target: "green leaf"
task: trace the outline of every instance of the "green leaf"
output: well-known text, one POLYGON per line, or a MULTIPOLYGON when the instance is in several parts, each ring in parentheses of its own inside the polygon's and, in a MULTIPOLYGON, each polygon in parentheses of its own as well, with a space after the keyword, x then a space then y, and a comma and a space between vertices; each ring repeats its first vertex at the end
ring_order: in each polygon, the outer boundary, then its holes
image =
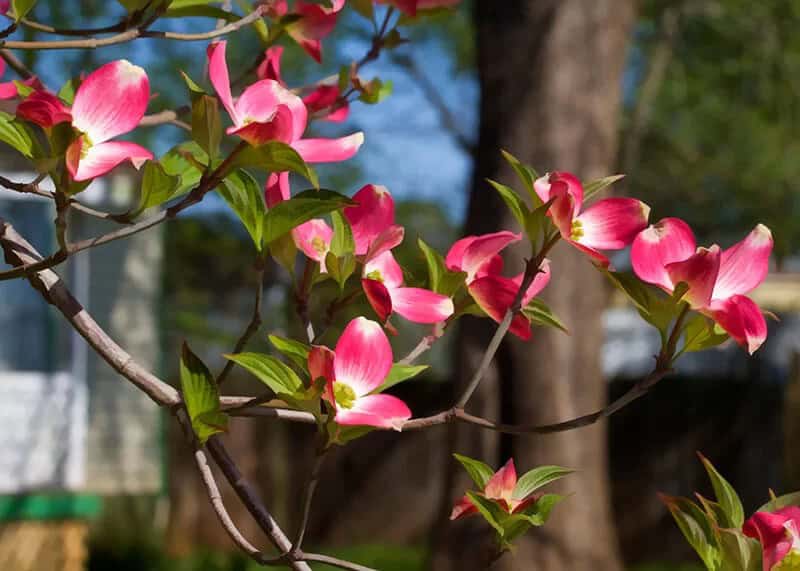
POLYGON ((488 482, 494 474, 494 470, 486 464, 478 460, 454 453, 453 455, 456 460, 461 463, 476 486, 481 489, 485 488, 488 482))
POLYGON ((225 355, 225 357, 243 367, 254 375, 278 395, 291 395, 303 388, 303 383, 294 371, 285 364, 274 357, 268 355, 256 353, 238 353, 240 354, 225 355))
POLYGON ((535 206, 541 205, 542 201, 536 193, 534 189, 534 181, 539 178, 538 174, 533 168, 523 164, 515 157, 511 154, 504 150, 501 150, 501 154, 510 165, 525 188, 531 197, 535 206))
POLYGON ((544 525, 549 518, 553 508, 565 498, 565 496, 554 494, 544 494, 535 502, 520 513, 526 516, 532 525, 537 526, 544 525))
POLYGON ((660 495, 687 541, 698 554, 708 569, 712 570, 716 569, 720 556, 719 550, 716 546, 716 540, 707 515, 693 502, 685 498, 660 495))
POLYGON ((34 136, 28 127, 21 122, 15 120, 13 116, 0 111, 0 141, 4 142, 28 158, 33 158, 36 145, 34 136))
POLYGON ((505 530, 501 523, 506 515, 502 509, 496 503, 473 491, 468 491, 466 494, 483 518, 497 531, 501 538, 505 535, 505 530))
POLYGON ((428 270, 430 285, 430 289, 437 293, 451 297, 464 285, 467 273, 463 272, 454 272, 447 269, 444 258, 436 251, 419 238, 418 245, 424 256, 428 270))
POLYGON ((276 335, 268 335, 268 339, 274 348, 303 370, 307 372, 308 364, 308 357, 310 350, 309 346, 299 341, 293 339, 281 337, 276 335))
POLYGON ((206 93, 204 89, 197 84, 186 72, 180 70, 180 74, 186 85, 189 90, 189 94, 193 99, 200 95, 204 95, 206 93))
POLYGON ((519 478, 512 495, 513 499, 522 500, 540 488, 548 484, 558 480, 574 471, 564 467, 548 465, 535 468, 529 471, 519 478))
POLYGON ((636 276, 629 272, 615 272, 607 270, 602 270, 616 287, 626 294, 638 311, 641 317, 658 329, 662 336, 662 340, 666 339, 667 332, 672 321, 678 314, 683 302, 679 302, 674 298, 664 296, 659 290, 639 280, 636 276))
POLYGON ((533 324, 538 325, 553 327, 569 334, 569 331, 559 318, 553 314, 552 310, 540 299, 535 298, 530 301, 528 305, 523 308, 523 313, 533 324))
POLYGON ((354 254, 348 254, 338 257, 329 251, 325 258, 325 264, 328 275, 336 281, 341 291, 343 291, 347 281, 354 272, 356 268, 356 260, 354 254))
POLYGON ((74 101, 74 97, 77 90, 81 83, 81 79, 78 77, 70 79, 62 85, 57 94, 60 99, 71 106, 74 101))
POLYGON ((14 79, 16 80, 12 80, 16 88, 18 96, 23 99, 26 98, 33 93, 35 89, 19 80, 14 79))
POLYGON ((257 250, 261 252, 263 248, 263 230, 266 212, 261 186, 250 174, 243 170, 239 170, 229 174, 217 188, 217 191, 241 221, 250 235, 257 250))
POLYGON ((583 185, 584 191, 584 203, 585 203, 598 193, 615 182, 625 177, 623 174, 609 176, 589 182, 583 185))
POLYGON ((16 21, 20 21, 23 18, 29 13, 36 3, 36 0, 12 0, 11 5, 12 5, 14 18, 16 21))
POLYGON ((744 522, 744 510, 738 495, 729 482, 722 477, 707 458, 698 453, 698 455, 705 468, 713 487, 717 501, 728 518, 728 522, 719 522, 724 527, 741 528, 744 522))
POLYGON ((518 538, 528 531, 532 526, 530 519, 526 516, 521 514, 513 514, 504 518, 501 523, 504 530, 503 537, 503 545, 510 546, 511 542, 518 538))
POLYGON ((165 173, 179 178, 179 184, 170 197, 174 198, 183 194, 196 187, 200 182, 204 169, 204 165, 208 164, 208 155, 194 142, 185 142, 174 147, 158 160, 165 173))
POLYGON ((393 83, 390 79, 385 82, 378 78, 375 78, 363 85, 358 99, 363 102, 369 104, 376 104, 387 98, 393 92, 393 83))
POLYGON ((402 382, 415 377, 430 367, 426 365, 405 365, 398 363, 393 364, 385 381, 373 392, 376 393, 380 393, 402 382))
POLYGON ((771 500, 757 509, 756 511, 769 512, 773 512, 779 509, 790 506, 800 506, 800 492, 794 492, 776 497, 771 500))
POLYGON ((208 95, 203 94, 195 97, 192 106, 192 118, 191 123, 193 140, 213 159, 219 155, 219 149, 223 131, 217 99, 208 95))
POLYGON ((180 177, 167 174, 161 164, 155 161, 147 161, 142 170, 142 178, 140 196, 139 202, 136 208, 128 214, 132 217, 137 216, 147 209, 162 204, 172 198, 180 183, 180 177))
POLYGON ((305 162, 295 150, 287 144, 276 141, 272 141, 258 147, 248 146, 237 153, 230 163, 228 169, 233 170, 239 168, 252 167, 262 169, 272 173, 278 173, 286 171, 295 172, 308 180, 314 188, 319 188, 317 174, 305 162))
POLYGON ((744 536, 741 531, 732 529, 719 529, 719 545, 721 549, 721 569, 729 569, 739 571, 760 571, 762 568, 761 560, 762 562, 761 545, 757 540, 744 536))
MULTIPOLYGON (((527 220, 530 213, 527 206, 513 189, 507 186, 493 180, 487 178, 487 182, 492 185, 499 194, 520 226, 527 231, 527 220)), ((529 236, 529 239, 535 240, 537 236, 529 236)))
POLYGON ((342 213, 338 211, 332 211, 331 216, 333 231, 333 236, 331 241, 330 250, 337 258, 348 254, 353 254, 355 250, 355 243, 350 225, 344 217, 342 213))
POLYGON ((547 213, 555 198, 552 198, 545 203, 542 203, 531 211, 526 217, 524 226, 527 236, 536 249, 538 249, 537 242, 540 234, 547 235, 550 231, 553 225, 547 215, 547 213))
POLYGON ((295 270, 295 266, 297 255, 297 248, 292 236, 290 233, 287 233, 268 243, 269 251, 271 256, 292 276, 294 276, 295 270))
POLYGON ((191 351, 186 343, 183 343, 180 370, 181 389, 186 408, 194 430, 200 442, 204 443, 212 435, 227 430, 227 416, 220 411, 218 387, 213 376, 203 362, 195 355, 191 351))
POLYGON ((697 314, 687 322, 684 330, 685 340, 682 352, 692 352, 699 351, 719 345, 729 338, 728 334, 711 319, 701 314, 697 314))
POLYGON ((268 211, 264 219, 264 241, 268 244, 303 223, 312 219, 353 204, 352 200, 345 196, 332 191, 324 190, 308 190, 300 193, 288 200, 280 202, 268 211))

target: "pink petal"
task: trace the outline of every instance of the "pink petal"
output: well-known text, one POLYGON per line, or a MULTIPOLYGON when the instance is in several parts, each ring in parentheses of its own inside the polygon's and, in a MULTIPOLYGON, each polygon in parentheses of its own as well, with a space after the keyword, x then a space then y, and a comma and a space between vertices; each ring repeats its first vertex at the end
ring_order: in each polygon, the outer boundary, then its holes
POLYGON ((265 200, 268 207, 271 208, 281 202, 290 198, 289 171, 278 173, 271 173, 269 176, 265 185, 265 200))
POLYGON ((744 535, 757 539, 762 546, 763 554, 763 571, 770 571, 781 562, 793 547, 793 543, 796 539, 790 531, 792 529, 796 530, 800 522, 800 507, 791 506, 771 512, 757 512, 746 521, 742 529, 744 535))
POLYGON ((573 228, 573 221, 575 216, 579 210, 576 205, 574 196, 569 190, 569 186, 563 182, 553 182, 550 187, 550 197, 553 201, 547 212, 563 237, 571 240, 573 228))
POLYGON ((292 230, 292 236, 296 245, 307 257, 320 263, 320 268, 323 273, 326 271, 325 266, 325 258, 330 249, 333 231, 323 219, 313 219, 298 226, 292 230))
POLYGON ((280 105, 274 116, 264 122, 251 122, 238 127, 234 126, 227 128, 226 133, 230 135, 236 135, 253 146, 259 146, 272 141, 276 141, 287 143, 290 141, 292 125, 291 124, 292 119, 287 107, 280 105))
POLYGON ((256 71, 256 74, 259 79, 270 79, 282 83, 281 76, 281 59, 284 47, 280 46, 274 46, 269 48, 265 52, 264 59, 258 67, 256 71))
POLYGON ((310 138, 297 140, 291 145, 301 156, 307 163, 314 163, 337 162, 347 160, 355 155, 364 141, 364 135, 361 131, 347 136, 335 139, 318 139, 310 138))
POLYGON ((16 115, 23 119, 34 123, 44 128, 49 128, 57 124, 64 122, 71 122, 72 118, 70 110, 57 96, 45 91, 36 91, 29 96, 17 106, 16 115))
POLYGON ((363 317, 359 317, 350 321, 341 336, 335 349, 336 355, 335 365, 336 381, 346 383, 355 391, 356 396, 360 397, 367 394, 382 384, 392 367, 392 350, 386 335, 379 324, 363 317))
POLYGON ((444 295, 426 289, 418 288, 401 287, 389 290, 394 311, 408 320, 417 323, 430 324, 442 322, 452 315, 454 310, 452 299, 444 295))
POLYGON ((692 308, 704 308, 710 304, 712 292, 719 272, 720 258, 720 250, 718 246, 714 245, 709 248, 698 248, 695 254, 683 261, 670 263, 666 267, 667 274, 674 285, 684 281, 689 286, 689 290, 684 296, 692 308))
POLYGON ((571 240, 566 240, 566 242, 588 256, 589 256, 592 262, 601 267, 606 268, 610 268, 610 261, 607 256, 594 249, 571 240))
POLYGON ((749 298, 741 295, 734 295, 726 299, 712 302, 709 314, 731 337, 752 355, 767 338, 767 325, 764 317, 758 305, 749 298))
POLYGON ((125 60, 118 60, 102 66, 90 74, 81 84, 76 92, 72 108, 73 126, 89 136, 90 141, 94 146, 132 130, 138 125, 145 113, 150 95, 149 80, 144 70, 125 60))
POLYGON ((688 224, 678 218, 665 218, 639 233, 632 243, 631 258, 633 269, 637 276, 646 282, 658 285, 670 291, 674 285, 665 269, 668 264, 684 260, 693 255, 696 248, 694 236, 688 224))
POLYGON ((0 100, 11 99, 18 96, 18 90, 16 84, 13 82, 2 82, 0 85, 0 100))
POLYGON ((396 397, 386 394, 365 395, 357 399, 351 409, 337 408, 335 420, 339 425, 362 425, 394 429, 400 431, 403 425, 413 415, 405 403, 396 397))
POLYGON ((391 225, 375 237, 370 243, 365 256, 367 261, 383 253, 392 249, 401 244, 404 238, 404 230, 403 226, 391 225))
POLYGON ((313 381, 321 377, 327 380, 331 380, 335 379, 334 368, 335 353, 326 346, 312 345, 308 358, 308 367, 311 380, 313 381))
POLYGON ((318 62, 321 62, 321 44, 320 40, 329 35, 336 25, 337 13, 316 4, 307 4, 299 0, 295 6, 295 12, 302 18, 286 27, 287 31, 292 38, 318 62))
POLYGON ((153 154, 148 150, 134 143, 112 141, 90 146, 88 149, 82 148, 83 137, 79 137, 71 144, 66 153, 66 165, 74 181, 82 181, 92 179, 104 175, 118 165, 129 160, 137 170, 145 161, 153 159, 153 154))
POLYGON ((713 299, 724 299, 736 294, 745 295, 761 284, 766 277, 769 269, 769 259, 773 245, 772 234, 766 226, 758 224, 745 239, 722 252, 719 273, 713 294, 713 299))
POLYGON ((609 198, 598 201, 578 216, 573 224, 572 238, 577 242, 594 249, 607 250, 616 250, 624 248, 631 243, 638 233, 646 228, 650 210, 649 206, 638 200, 629 198, 609 198))
MULTIPOLYGON (((540 271, 535 275, 533 280, 522 298, 522 307, 526 306, 534 297, 540 293, 549 282, 551 277, 550 268, 550 261, 546 258, 540 266, 540 271)), ((518 289, 520 287, 524 278, 524 273, 522 273, 510 279, 518 289)))
POLYGON ((477 513, 477 509, 469 498, 465 494, 453 508, 449 518, 451 521, 477 513))
POLYGON ((337 85, 321 85, 302 99, 310 113, 330 109, 338 103, 339 105, 337 109, 322 117, 323 120, 334 122, 342 122, 346 120, 349 114, 349 105, 346 100, 340 101, 340 91, 337 85))
POLYGON ((368 301, 382 323, 386 323, 391 314, 393 309, 392 304, 392 299, 388 289, 380 280, 365 278, 362 281, 362 286, 368 301))
POLYGON ((236 111, 231 93, 230 86, 229 74, 225 57, 226 47, 226 41, 218 41, 210 44, 207 48, 208 70, 209 78, 221 102, 227 111, 232 121, 236 125, 240 125, 241 122, 236 111))
POLYGON ((373 240, 385 230, 394 225, 394 202, 389 190, 382 186, 369 184, 360 189, 353 197, 357 205, 344 208, 343 213, 351 227, 356 246, 355 251, 357 255, 366 254, 373 240))
MULTIPOLYGON (((492 319, 498 323, 502 321, 511 305, 519 289, 519 285, 509 278, 495 275, 488 275, 477 279, 468 285, 468 289, 471 295, 476 302, 492 319)), ((530 323, 524 315, 518 314, 512 320, 509 331, 524 340, 530 339, 531 335, 530 323)))
POLYGON ((365 278, 378 280, 385 284, 388 289, 396 288, 402 286, 403 282, 403 271, 390 251, 386 251, 373 258, 365 264, 363 274, 365 278))
POLYGON ((269 79, 265 79, 248 86, 236 102, 235 107, 238 120, 234 122, 237 127, 242 127, 249 123, 263 123, 271 121, 273 116, 283 107, 291 126, 279 137, 274 138, 287 143, 295 141, 300 138, 306 129, 307 119, 307 110, 301 99, 276 81, 269 79))
POLYGON ((520 240, 522 235, 507 231, 501 231, 493 233, 462 239, 455 243, 448 253, 445 262, 450 269, 467 272, 467 283, 473 280, 479 272, 493 262, 493 258, 502 250, 510 244, 520 240))
POLYGON ((487 483, 484 492, 486 497, 490 499, 510 501, 512 497, 513 491, 517 483, 517 476, 513 459, 514 458, 510 458, 505 465, 494 474, 487 483))
POLYGON ((584 192, 580 180, 575 176, 570 173, 561 171, 554 171, 534 181, 534 190, 543 202, 547 202, 554 194, 563 192, 571 196, 575 212, 580 212, 582 205, 584 192))

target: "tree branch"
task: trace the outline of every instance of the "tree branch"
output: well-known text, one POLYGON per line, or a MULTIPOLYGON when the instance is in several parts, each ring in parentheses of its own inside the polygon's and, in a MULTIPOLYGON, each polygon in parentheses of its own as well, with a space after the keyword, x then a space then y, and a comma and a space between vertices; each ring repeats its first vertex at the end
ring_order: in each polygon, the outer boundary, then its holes
POLYGON ((181 33, 165 31, 148 30, 145 26, 128 29, 109 37, 99 38, 94 37, 71 40, 60 40, 38 41, 0 40, 0 48, 24 50, 96 49, 107 46, 125 43, 141 38, 149 38, 178 41, 200 41, 212 39, 226 35, 254 22, 263 16, 266 10, 265 6, 258 6, 249 14, 223 27, 200 33, 181 33))

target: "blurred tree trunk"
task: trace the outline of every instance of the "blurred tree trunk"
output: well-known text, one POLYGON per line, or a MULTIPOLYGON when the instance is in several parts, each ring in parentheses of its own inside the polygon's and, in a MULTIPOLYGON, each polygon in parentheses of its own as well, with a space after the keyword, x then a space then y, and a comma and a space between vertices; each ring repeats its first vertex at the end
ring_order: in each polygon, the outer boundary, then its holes
MULTIPOLYGON (((498 152, 503 148, 540 170, 570 170, 585 180, 609 174, 615 164, 622 74, 635 10, 635 0, 506 0, 502 2, 475 2, 481 96, 480 132, 466 234, 478 234, 513 226, 506 209, 483 179, 487 177, 507 182, 516 180, 498 152)), ((601 374, 600 357, 602 334, 601 314, 607 295, 601 277, 584 257, 562 243, 553 251, 553 278, 543 297, 574 333, 570 335, 537 328, 532 342, 507 341, 497 355, 496 364, 467 408, 506 422, 547 423, 566 419, 600 408, 606 402, 607 386, 601 374)), ((549 570, 615 570, 621 568, 610 505, 605 424, 557 435, 509 438, 477 433, 472 427, 461 427, 457 451, 473 454, 497 465, 513 454, 520 471, 542 464, 559 464, 578 469, 559 490, 576 493, 557 508, 549 524, 522 541, 514 555, 503 558, 496 568, 549 570)), ((485 568, 485 542, 474 540, 485 526, 458 522, 449 533, 461 536, 448 538, 449 554, 436 560, 436 568, 470 569, 485 568)), ((483 321, 462 324, 459 353, 462 383, 474 369, 496 325, 483 321)), ((522 248, 507 260, 508 276, 522 270, 522 248)), ((455 497, 468 483, 456 478, 455 497)))

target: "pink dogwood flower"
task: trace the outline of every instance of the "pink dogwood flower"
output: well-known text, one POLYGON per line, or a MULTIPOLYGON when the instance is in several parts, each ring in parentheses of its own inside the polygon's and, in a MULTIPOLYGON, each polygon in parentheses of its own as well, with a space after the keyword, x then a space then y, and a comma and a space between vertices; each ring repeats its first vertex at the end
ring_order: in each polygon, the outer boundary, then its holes
POLYGON ((335 410, 335 422, 341 425, 362 425, 401 430, 404 422, 411 418, 411 411, 403 401, 396 397, 384 394, 370 394, 383 384, 393 364, 392 350, 386 335, 379 324, 363 317, 358 317, 349 322, 338 341, 334 351, 322 346, 313 346, 309 356, 309 370, 313 379, 323 377, 327 383, 324 397, 335 410))
POLYGON ((413 287, 404 287, 402 270, 390 251, 385 251, 366 263, 364 267, 362 286, 369 302, 378 315, 382 322, 386 322, 394 311, 414 323, 437 323, 445 320, 454 313, 454 305, 450 297, 426 289, 413 287))
MULTIPOLYGON (((523 510, 538 500, 541 494, 533 493, 522 499, 513 499, 513 493, 517 483, 517 475, 513 459, 509 459, 503 467, 496 471, 487 483, 480 495, 496 502, 508 513, 512 514, 523 510)), ((450 521, 477 513, 477 508, 466 494, 454 507, 450 516, 450 521)))
POLYGON ((692 308, 711 317, 751 354, 766 340, 767 330, 765 319, 758 305, 746 295, 762 283, 768 273, 769 259, 773 244, 771 232, 766 226, 758 224, 745 239, 723 251, 718 245, 696 248, 695 237, 688 224, 678 218, 665 218, 640 233, 633 242, 631 256, 634 272, 643 281, 654 284, 671 293, 679 282, 685 282, 689 288, 684 298, 692 308))
POLYGON ((405 14, 412 17, 416 16, 418 11, 436 9, 434 8, 451 7, 459 4, 461 0, 375 0, 379 3, 392 5, 405 14))
POLYGON ((563 239, 570 244, 588 255, 597 263, 604 267, 609 267, 609 259, 598 250, 617 250, 625 248, 647 224, 650 210, 649 206, 638 200, 630 198, 609 198, 600 200, 582 212, 584 192, 582 184, 578 178, 568 172, 552 172, 534 181, 534 189, 543 202, 553 201, 548 213, 560 232, 563 239))
MULTIPOLYGON (((321 63, 321 41, 332 32, 336 24, 339 12, 344 8, 345 0, 331 0, 331 6, 326 6, 321 4, 296 0, 291 14, 298 17, 297 21, 289 23, 286 27, 287 32, 312 58, 321 63)), ((287 0, 272 0, 268 3, 268 14, 273 18, 281 18, 289 13, 287 0)))
MULTIPOLYGON (((319 119, 332 122, 342 122, 346 120, 349 114, 349 105, 347 100, 340 102, 340 91, 338 85, 320 84, 301 99, 310 114, 325 110, 331 110, 338 103, 342 104, 319 119)), ((280 46, 274 46, 267 49, 263 60, 257 69, 257 76, 261 79, 271 79, 285 85, 281 77, 281 59, 284 47, 280 46)))
MULTIPOLYGON (((448 252, 445 261, 450 270, 467 272, 466 283, 468 291, 477 304, 495 321, 500 323, 511 306, 522 284, 524 273, 511 278, 502 276, 503 262, 499 252, 509 245, 520 240, 522 235, 507 230, 478 236, 469 236, 456 241, 448 252)), ((548 283, 550 278, 549 261, 545 260, 536 276, 522 298, 522 306, 527 305, 548 283)), ((525 341, 531 337, 531 328, 529 320, 523 315, 517 313, 511 321, 510 331, 525 341)))
MULTIPOLYGON (((345 208, 343 213, 351 227, 355 244, 355 255, 364 257, 362 286, 369 302, 384 324, 394 312, 415 323, 437 323, 448 318, 455 311, 451 298, 423 288, 404 287, 402 271, 390 250, 401 243, 404 235, 403 228, 394 224, 394 200, 386 187, 371 184, 365 186, 356 193, 353 198, 357 205, 345 208)), ((321 271, 325 272, 325 258, 330 250, 333 231, 324 220, 316 219, 300 225, 292 231, 296 246, 310 258, 319 262, 321 271)))
POLYGON ((795 569, 800 568, 800 507, 790 506, 771 512, 757 512, 746 521, 743 527, 743 533, 747 536, 758 540, 762 548, 762 555, 763 571, 776 571, 780 569, 795 569))
POLYGON ((122 141, 110 141, 115 137, 132 131, 140 122, 146 110, 150 93, 148 77, 143 69, 125 60, 118 60, 104 65, 87 76, 76 92, 71 110, 56 96, 45 91, 37 91, 24 100, 17 109, 17 116, 48 128, 62 122, 69 122, 79 134, 66 150, 66 166, 74 181, 83 181, 102 176, 123 162, 129 161, 137 168, 154 157, 150 151, 134 143, 122 141))
MULTIPOLYGON (((228 70, 225 57, 226 41, 209 44, 207 51, 210 81, 234 124, 226 132, 237 135, 252 145, 260 145, 270 141, 278 141, 291 145, 308 163, 337 162, 351 158, 363 142, 363 133, 359 132, 337 139, 302 138, 307 126, 307 109, 302 100, 274 79, 260 80, 247 87, 238 99, 234 100, 231 93, 228 70)), ((286 192, 288 198, 288 184, 286 192)))

